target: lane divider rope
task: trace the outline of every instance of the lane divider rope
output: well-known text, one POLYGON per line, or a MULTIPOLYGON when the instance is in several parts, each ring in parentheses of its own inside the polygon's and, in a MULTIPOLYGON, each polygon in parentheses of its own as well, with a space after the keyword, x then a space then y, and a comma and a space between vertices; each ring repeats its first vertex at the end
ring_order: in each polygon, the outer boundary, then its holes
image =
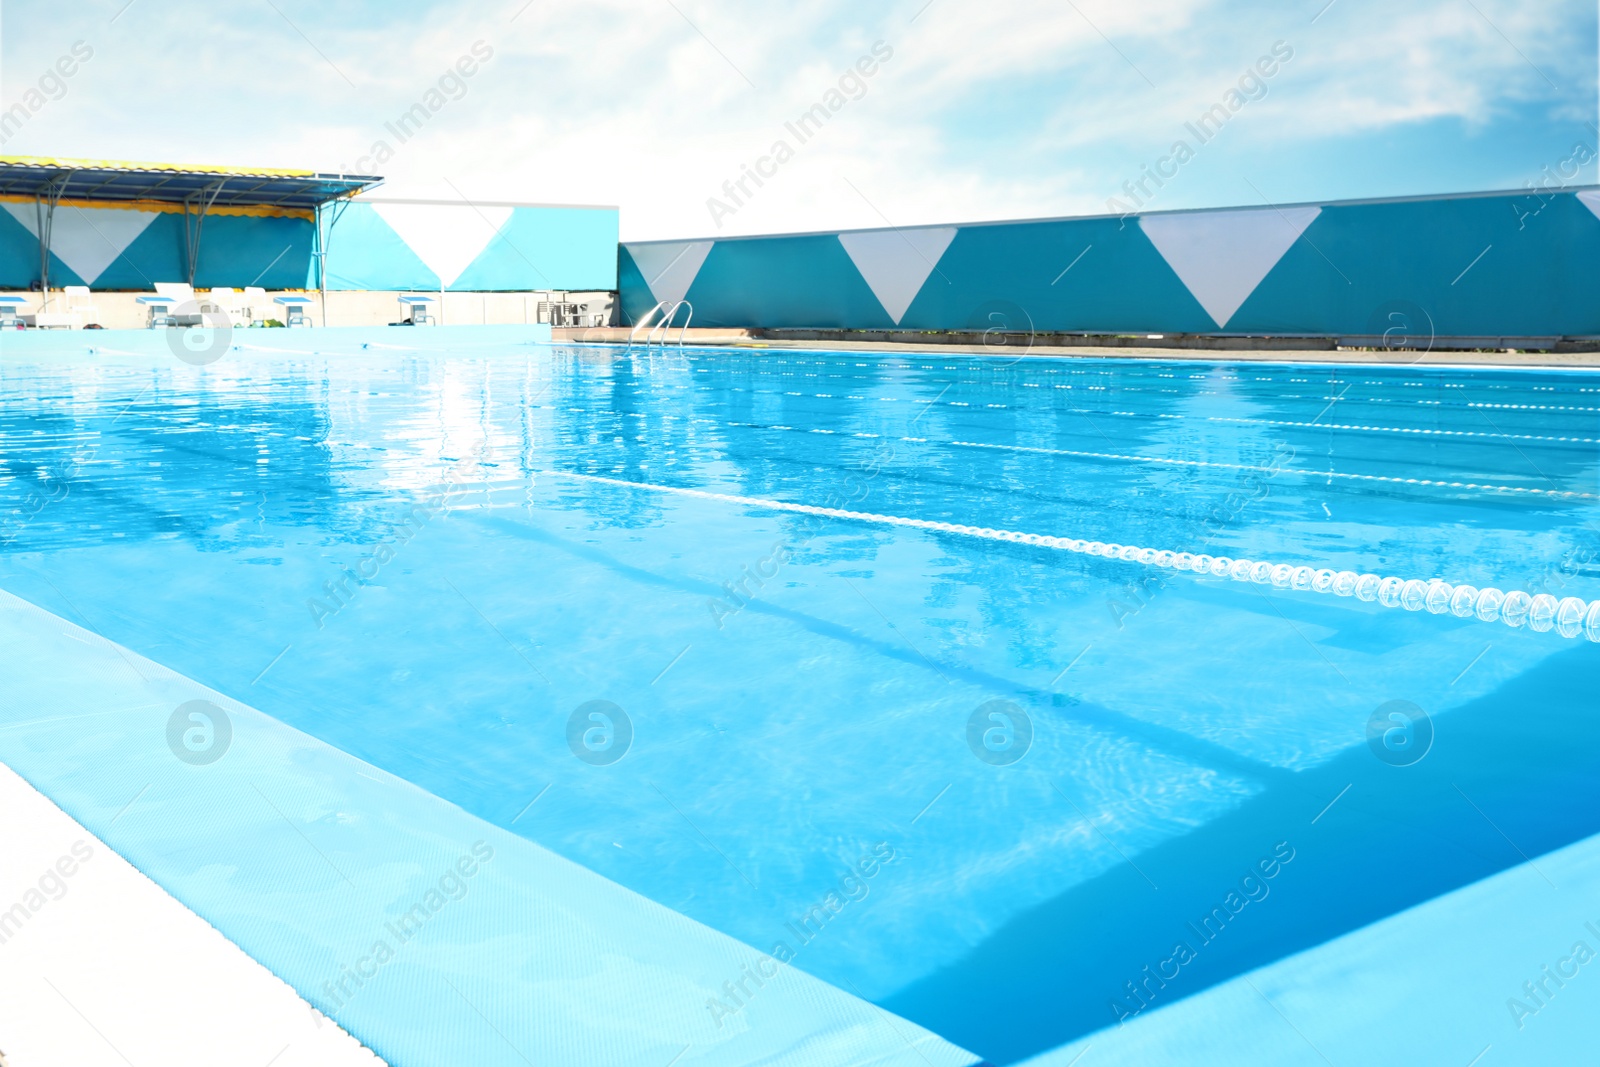
MULTIPOLYGON (((1207 421, 1234 424, 1260 425, 1321 430, 1338 430, 1432 436, 1534 441, 1538 442, 1590 444, 1600 443, 1600 438, 1564 437, 1545 435, 1494 433, 1490 432, 1340 423, 1326 423, 1219 416, 1200 416, 1207 421)), ((1144 417, 1186 419, 1197 417, 1184 414, 1158 413, 1151 415, 1140 414, 1144 417)))
POLYGON ((1307 477, 1367 481, 1528 494, 1577 499, 1600 499, 1600 495, 1571 491, 1389 476, 1285 467, 1272 468, 1264 466, 1084 451, 956 440, 948 443, 954 446, 983 449, 1055 455, 1179 466, 1269 472, 1307 477))
POLYGON ((997 541, 1028 544, 1134 564, 1320 594, 1354 598, 1388 607, 1522 627, 1600 643, 1600 600, 1588 602, 1574 596, 1558 600, 1555 596, 1448 583, 1439 579, 1411 579, 1306 566, 1155 549, 809 505, 558 470, 538 470, 534 474, 781 511, 876 524, 909 527, 997 541))
MULTIPOLYGON (((1183 413, 1130 411, 1076 408, 1034 408, 1024 404, 985 405, 985 407, 1000 407, 1031 413, 1052 414, 1059 413, 1169 420, 1183 420, 1324 430, 1341 430, 1378 433, 1546 442, 1589 444, 1600 443, 1598 438, 1458 430, 1421 427, 1403 427, 1367 424, 1311 422, 1242 417, 1199 415, 1183 413)), ((836 394, 786 392, 781 395, 800 396, 823 399, 840 399, 836 394)), ((776 390, 750 389, 741 390, 752 396, 780 396, 776 390)), ((972 407, 968 403, 953 401, 934 401, 943 406, 972 407)), ((904 403, 904 398, 877 397, 871 399, 904 403)), ((848 394, 844 399, 866 401, 870 398, 848 394)), ((1503 405, 1507 407, 1526 407, 1515 405, 1503 405)))
MULTIPOLYGON (((1323 478, 1543 496, 1565 499, 1600 500, 1600 495, 1576 491, 1403 477, 1286 467, 1278 467, 1087 451, 959 440, 933 443, 944 447, 959 447, 1162 465, 1260 472, 1315 478, 1323 478)), ((822 429, 800 431, 786 425, 689 418, 688 422, 762 430, 831 434, 837 431, 822 429)), ((901 442, 929 443, 927 438, 900 437, 901 442)), ((583 408, 569 408, 571 414, 594 414, 583 408)), ((647 420, 650 416, 632 412, 633 417, 647 420)), ((673 416, 658 416, 666 421, 676 421, 673 416)), ((858 433, 853 436, 877 437, 879 435, 858 433)), ((545 409, 562 410, 550 405, 538 405, 545 409)))

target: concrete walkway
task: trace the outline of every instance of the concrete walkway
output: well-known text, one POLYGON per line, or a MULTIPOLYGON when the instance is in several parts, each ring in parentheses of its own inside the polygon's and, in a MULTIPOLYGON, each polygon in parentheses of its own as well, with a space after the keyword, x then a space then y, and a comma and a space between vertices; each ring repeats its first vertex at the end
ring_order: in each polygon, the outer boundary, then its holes
POLYGON ((0 763, 0 1049, 8 1067, 216 1067, 378 1067, 382 1061, 302 999, 292 989, 137 870, 11 770, 0 763))
MULTIPOLYGON (((1216 362, 1253 362, 1395 366, 1458 366, 1518 368, 1600 368, 1600 351, 1466 350, 1434 350, 1343 348, 1241 347, 1210 347, 1082 345, 1069 346, 1028 343, 1024 336, 1008 335, 1006 344, 965 344, 933 339, 910 339, 899 341, 796 338, 765 336, 760 331, 726 328, 688 329, 683 336, 685 346, 869 352, 886 355, 979 355, 1002 360, 1034 357, 1216 362)), ((606 345, 627 343, 630 331, 627 327, 554 328, 553 340, 558 343, 606 345)), ((671 330, 669 348, 676 347, 680 331, 671 330)), ((634 341, 636 350, 645 347, 642 340, 634 341)))

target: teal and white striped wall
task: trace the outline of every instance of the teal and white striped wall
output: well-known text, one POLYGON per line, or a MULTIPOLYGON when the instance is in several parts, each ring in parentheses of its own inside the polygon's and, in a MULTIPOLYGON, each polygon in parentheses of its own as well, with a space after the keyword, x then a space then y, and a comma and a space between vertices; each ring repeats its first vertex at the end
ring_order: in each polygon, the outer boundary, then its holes
MULTIPOLYGON (((615 290, 618 211, 611 208, 373 200, 329 208, 322 223, 328 235, 328 289, 438 291, 615 290)), ((98 290, 149 290, 154 283, 186 280, 184 216, 178 212, 146 209, 60 205, 52 223, 50 285, 87 285, 98 290)), ((318 286, 314 222, 301 218, 217 213, 204 219, 196 287, 256 285, 271 289, 314 288, 318 286)), ((26 289, 39 278, 38 222, 34 203, 0 202, 0 289, 26 289)))
MULTIPOLYGON (((82 207, 64 204, 57 207, 51 228, 50 286, 87 285, 99 290, 150 290, 154 283, 186 281, 184 216, 179 212, 137 208, 82 207)), ((218 214, 206 218, 202 229, 203 249, 196 278, 197 287, 258 285, 272 289, 303 288, 313 259, 314 226, 305 218, 218 214)), ((0 202, 0 288, 24 290, 39 280, 40 254, 36 206, 31 202, 0 202)))
POLYGON ((1600 336, 1600 188, 1542 193, 1507 193, 925 227, 690 241, 627 243, 618 256, 622 312, 634 322, 660 300, 689 299, 697 326, 944 330, 1023 330, 1126 334, 1165 333, 1351 337, 1387 335, 1396 347, 1439 338, 1600 336))
POLYGON ((437 290, 441 288, 472 291, 571 290, 616 290, 618 212, 616 208, 457 203, 376 199, 350 202, 332 225, 328 248, 327 288, 345 290, 437 290))

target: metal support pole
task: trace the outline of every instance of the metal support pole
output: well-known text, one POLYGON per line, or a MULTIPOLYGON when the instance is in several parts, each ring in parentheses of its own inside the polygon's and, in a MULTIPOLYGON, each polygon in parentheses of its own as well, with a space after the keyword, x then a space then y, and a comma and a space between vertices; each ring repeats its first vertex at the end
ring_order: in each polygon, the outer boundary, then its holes
POLYGON ((201 244, 201 232, 206 215, 229 180, 225 178, 185 198, 184 206, 187 282, 192 289, 195 281, 201 244), (198 212, 191 217, 191 203, 198 204, 198 212))
POLYGON ((54 212, 72 176, 72 171, 57 173, 41 193, 36 193, 36 225, 40 246, 40 275, 41 309, 49 302, 49 258, 51 249, 54 212))
POLYGON ((327 242, 324 236, 323 225, 324 205, 318 204, 315 210, 317 271, 322 327, 327 328, 327 303, 326 270, 327 242))
POLYGON ((43 201, 43 194, 36 194, 36 230, 39 242, 40 258, 40 287, 42 301, 48 290, 49 267, 48 263, 50 238, 43 201))
POLYGON ((328 205, 320 203, 315 210, 317 274, 322 313, 322 326, 327 327, 327 305, 326 260, 331 244, 332 229, 350 204, 349 198, 344 198, 334 203, 332 213, 324 212, 328 205), (325 213, 330 214, 325 235, 322 222, 325 213))

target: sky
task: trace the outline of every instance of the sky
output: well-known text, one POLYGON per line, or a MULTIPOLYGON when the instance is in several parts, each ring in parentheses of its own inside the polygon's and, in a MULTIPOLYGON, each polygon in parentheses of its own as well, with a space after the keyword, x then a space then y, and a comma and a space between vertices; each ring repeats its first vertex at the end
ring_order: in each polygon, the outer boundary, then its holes
POLYGON ((286 167, 381 174, 388 197, 619 205, 623 239, 683 238, 1291 202, 1600 183, 1595 151, 1600 109, 1600 31, 1595 0, 900 0, 790 0, 497 0, 468 4, 364 0, 131 0, 71 4, 0 0, 0 105, 25 116, 0 125, 1 153, 286 167))

